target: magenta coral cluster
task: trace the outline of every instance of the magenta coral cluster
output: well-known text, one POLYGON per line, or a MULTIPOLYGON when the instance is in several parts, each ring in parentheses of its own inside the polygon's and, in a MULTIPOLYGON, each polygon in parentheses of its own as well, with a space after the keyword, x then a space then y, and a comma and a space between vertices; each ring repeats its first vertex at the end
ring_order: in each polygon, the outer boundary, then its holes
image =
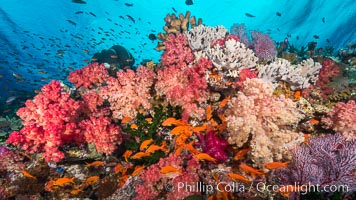
POLYGON ((356 104, 354 100, 350 100, 346 103, 340 102, 335 105, 332 110, 328 113, 326 117, 323 117, 321 121, 324 125, 325 127, 333 129, 334 131, 343 133, 345 137, 350 138, 356 138, 356 104))
POLYGON ((161 59, 163 65, 179 65, 177 66, 183 67, 188 63, 194 61, 194 56, 190 47, 189 46, 188 40, 184 35, 179 33, 180 34, 170 34, 168 38, 164 43, 165 47, 165 51, 162 55, 161 59))
POLYGON ((137 111, 139 108, 150 109, 151 105, 149 101, 151 97, 150 92, 151 87, 153 83, 155 77, 155 73, 151 70, 145 67, 141 66, 135 71, 131 70, 123 71, 125 70, 120 70, 117 74, 117 78, 111 77, 107 79, 107 85, 101 88, 100 94, 103 99, 107 99, 110 104, 110 109, 111 109, 113 118, 120 119, 128 116, 133 118, 137 115, 137 111))
POLYGON ((321 70, 319 72, 318 79, 315 84, 317 86, 321 89, 322 95, 324 99, 330 94, 334 92, 334 89, 328 84, 331 82, 332 78, 338 77, 340 73, 340 69, 339 67, 334 61, 330 59, 327 59, 323 61, 321 70))
POLYGON ((200 142, 196 144, 201 145, 203 152, 208 154, 220 162, 225 162, 228 158, 228 154, 227 156, 226 149, 228 144, 226 140, 222 138, 220 138, 214 135, 214 131, 210 130, 206 135, 198 134, 197 135, 198 137, 200 142))
POLYGON ((109 75, 103 64, 94 63, 90 63, 90 64, 83 68, 82 69, 71 72, 68 77, 68 80, 74 84, 76 88, 82 87, 85 88, 91 88, 95 85, 99 85, 103 83, 109 76, 109 75))

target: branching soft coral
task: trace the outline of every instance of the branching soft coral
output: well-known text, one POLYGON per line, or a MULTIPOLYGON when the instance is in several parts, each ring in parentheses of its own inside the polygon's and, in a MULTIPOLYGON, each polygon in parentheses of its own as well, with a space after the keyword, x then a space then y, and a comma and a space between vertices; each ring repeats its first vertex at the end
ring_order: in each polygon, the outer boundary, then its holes
POLYGON ((158 71, 157 80, 155 87, 157 94, 161 96, 165 95, 169 103, 174 106, 181 106, 183 109, 182 117, 186 121, 189 117, 202 118, 205 110, 196 105, 207 101, 209 94, 207 89, 208 87, 205 77, 205 74, 208 69, 212 68, 212 62, 204 58, 201 58, 196 64, 191 67, 180 68, 179 66, 167 66, 162 70, 158 71))
POLYGON ((345 137, 351 139, 351 138, 356 139, 356 105, 355 101, 351 100, 346 103, 340 102, 335 105, 332 111, 327 114, 327 117, 322 117, 322 122, 326 128, 332 128, 334 131, 343 133, 345 137))
POLYGON ((303 134, 291 131, 288 126, 296 125, 302 117, 293 101, 282 96, 278 97, 272 97, 273 91, 273 87, 272 83, 266 82, 260 79, 247 79, 244 83, 244 89, 237 94, 237 97, 232 98, 229 102, 226 112, 226 118, 228 130, 228 143, 241 147, 248 142, 251 148, 251 158, 257 167, 262 167, 263 164, 284 159, 289 160, 291 157, 289 149, 300 142, 304 140, 303 134))
POLYGON ((145 109, 150 109, 151 107, 149 100, 151 98, 150 91, 155 76, 154 72, 143 66, 140 66, 135 73, 133 70, 127 70, 126 72, 122 70, 117 73, 117 78, 110 77, 107 81, 107 86, 103 87, 100 92, 101 96, 109 101, 110 105, 110 109, 112 110, 114 118, 121 119, 127 116, 134 118, 137 114, 137 111, 141 106, 145 109))
POLYGON ((81 69, 71 72, 68 77, 68 80, 74 84, 76 88, 78 88, 82 86, 84 88, 91 88, 95 85, 99 85, 103 83, 109 76, 109 75, 103 64, 93 63, 92 63, 81 69))
POLYGON ((323 61, 321 71, 320 69, 318 79, 316 82, 316 86, 320 87, 322 94, 323 98, 325 99, 327 96, 328 95, 334 92, 334 90, 333 88, 329 86, 331 79, 336 77, 339 76, 340 72, 339 66, 333 61, 331 59, 327 59, 323 61))
POLYGON ((38 152, 43 153, 44 158, 48 161, 52 160, 57 162, 63 158, 64 154, 57 148, 67 143, 75 142, 79 144, 83 142, 83 136, 76 122, 78 120, 81 104, 82 103, 69 98, 69 94, 65 93, 62 93, 60 83, 59 81, 53 81, 43 87, 40 93, 34 97, 34 100, 27 100, 25 104, 27 106, 18 110, 17 114, 23 121, 24 126, 20 131, 16 131, 11 134, 7 141, 7 143, 22 147, 22 149, 30 153, 38 152))
POLYGON ((188 63, 192 62, 194 60, 194 56, 190 47, 188 41, 187 37, 182 34, 178 33, 180 34, 170 34, 168 38, 164 43, 165 47, 165 51, 162 55, 162 64, 166 66, 173 65, 184 66, 188 63))
POLYGON ((119 127, 111 123, 111 120, 107 117, 101 117, 97 118, 91 117, 90 120, 83 120, 80 125, 84 131, 84 134, 86 142, 90 143, 94 143, 97 151, 109 155, 116 149, 116 145, 120 145, 122 140, 121 135, 121 131, 119 127))

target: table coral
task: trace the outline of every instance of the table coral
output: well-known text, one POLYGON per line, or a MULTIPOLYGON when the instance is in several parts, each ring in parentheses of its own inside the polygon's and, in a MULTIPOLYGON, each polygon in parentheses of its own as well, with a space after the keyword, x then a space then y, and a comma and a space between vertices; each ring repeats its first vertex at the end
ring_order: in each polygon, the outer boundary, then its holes
POLYGON ((261 167, 266 163, 283 160, 290 160, 291 156, 289 149, 304 140, 303 134, 295 132, 289 129, 288 126, 292 126, 297 124, 303 116, 298 110, 295 103, 293 101, 282 96, 278 97, 272 97, 273 91, 273 85, 260 79, 247 79, 244 83, 244 89, 237 94, 237 96, 231 99, 228 104, 228 109, 225 111, 228 130, 228 142, 237 147, 241 147, 247 143, 249 143, 252 149, 250 155, 252 160, 256 166, 261 167))
POLYGON ((150 89, 153 83, 155 75, 153 71, 144 66, 140 66, 135 72, 129 69, 125 72, 124 70, 120 70, 117 74, 117 78, 112 77, 108 78, 107 82, 107 86, 101 87, 100 94, 103 98, 108 100, 110 104, 110 108, 113 113, 113 117, 117 119, 121 119, 128 116, 132 118, 136 117, 139 108, 150 109, 151 105, 149 101, 151 97, 150 93, 150 89))

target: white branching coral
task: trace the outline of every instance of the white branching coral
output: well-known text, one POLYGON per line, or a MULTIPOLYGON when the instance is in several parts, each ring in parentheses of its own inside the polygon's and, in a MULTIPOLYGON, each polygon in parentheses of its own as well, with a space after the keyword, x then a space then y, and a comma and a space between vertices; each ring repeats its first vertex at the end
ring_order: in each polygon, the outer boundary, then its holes
POLYGON ((268 65, 263 65, 259 67, 259 73, 258 75, 261 79, 271 81, 276 87, 276 83, 281 80, 287 82, 291 85, 291 89, 297 90, 309 87, 310 83, 315 83, 318 77, 318 74, 322 66, 319 62, 314 62, 311 58, 301 62, 300 64, 296 65, 291 65, 288 60, 283 59, 279 59, 275 61, 268 65))
POLYGON ((214 66, 219 70, 229 71, 228 76, 236 77, 241 69, 248 68, 255 68, 257 64, 258 58, 254 54, 254 52, 250 49, 246 48, 244 44, 237 41, 233 39, 229 39, 225 41, 224 47, 218 44, 206 50, 205 55, 212 61, 214 66))
POLYGON ((228 31, 225 27, 221 26, 212 27, 201 25, 199 25, 190 30, 185 32, 184 34, 188 39, 189 45, 193 51, 196 51, 203 50, 209 47, 211 43, 212 42, 218 39, 223 38, 225 37, 228 32, 228 31))
POLYGON ((236 145, 236 147, 241 147, 248 143, 251 148, 250 156, 256 167, 257 166, 262 168, 263 164, 275 161, 287 160, 291 159, 290 149, 304 140, 303 134, 295 132, 291 129, 304 117, 298 110, 295 102, 282 96, 278 97, 273 97, 273 87, 270 82, 266 82, 260 79, 247 79, 244 83, 244 89, 238 93, 236 97, 232 98, 229 102, 227 111, 225 112, 226 116, 228 133, 228 140, 229 144, 236 145))

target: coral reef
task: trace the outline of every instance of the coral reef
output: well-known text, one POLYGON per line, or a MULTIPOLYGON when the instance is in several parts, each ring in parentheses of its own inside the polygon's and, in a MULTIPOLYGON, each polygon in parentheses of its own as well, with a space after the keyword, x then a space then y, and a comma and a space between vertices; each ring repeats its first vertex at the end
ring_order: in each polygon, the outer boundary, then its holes
POLYGON ((220 162, 224 162, 226 161, 228 157, 226 152, 227 144, 226 140, 225 140, 214 135, 214 131, 208 131, 208 132, 204 137, 202 134, 198 134, 198 136, 200 142, 196 144, 199 145, 202 147, 203 151, 219 161, 220 162))
POLYGON ((79 87, 88 88, 92 88, 96 86, 94 85, 100 85, 110 76, 105 68, 104 64, 92 63, 90 63, 90 64, 82 68, 82 69, 71 72, 68 77, 68 80, 74 84, 76 88, 81 88, 79 87))
POLYGON ((101 88, 100 93, 103 99, 107 99, 110 104, 110 108, 112 112, 112 117, 117 119, 121 119, 125 117, 130 117, 134 118, 137 114, 139 108, 150 109, 151 105, 149 101, 151 97, 150 93, 150 89, 153 83, 153 80, 155 76, 154 72, 145 67, 141 66, 134 72, 133 70, 121 71, 117 72, 117 78, 111 77, 107 79, 106 83, 107 85, 101 88))
POLYGON ((262 167, 263 164, 275 161, 286 160, 290 160, 291 156, 289 149, 304 140, 303 134, 292 131, 286 127, 296 125, 303 116, 298 110, 295 103, 291 100, 283 97, 272 97, 273 92, 273 88, 272 84, 259 79, 247 79, 244 84, 244 89, 240 92, 238 92, 237 96, 232 98, 228 105, 228 109, 225 111, 228 130, 228 142, 240 148, 247 143, 251 146, 251 159, 256 166, 262 167))
POLYGON ((228 32, 223 26, 212 27, 201 25, 200 25, 193 28, 188 31, 184 32, 184 34, 188 39, 189 45, 193 51, 197 51, 206 49, 206 48, 210 47, 211 43, 216 40, 221 38, 225 38, 228 32))
POLYGON ((274 41, 268 36, 270 35, 263 34, 260 32, 256 31, 252 31, 251 34, 253 40, 252 41, 255 54, 258 58, 262 60, 271 61, 275 60, 275 59, 277 55, 277 50, 274 41))

